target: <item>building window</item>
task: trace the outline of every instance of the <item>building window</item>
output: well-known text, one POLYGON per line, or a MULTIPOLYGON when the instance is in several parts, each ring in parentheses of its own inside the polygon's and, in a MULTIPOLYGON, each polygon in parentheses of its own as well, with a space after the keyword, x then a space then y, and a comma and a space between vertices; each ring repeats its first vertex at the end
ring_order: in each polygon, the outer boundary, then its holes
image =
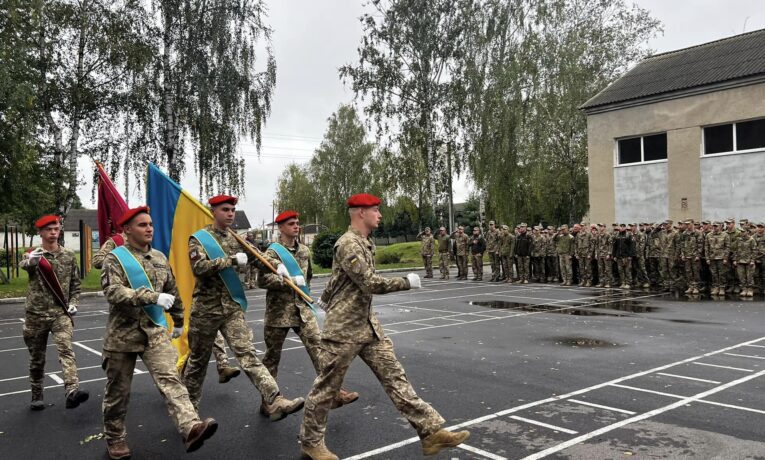
POLYGON ((622 165, 663 160, 667 160, 667 140, 666 133, 661 133, 652 135, 622 139, 618 140, 618 165, 622 165))
POLYGON ((731 153, 761 149, 765 149, 765 119, 750 120, 752 121, 732 123, 707 127, 703 127, 704 155, 710 155, 724 153, 731 153))

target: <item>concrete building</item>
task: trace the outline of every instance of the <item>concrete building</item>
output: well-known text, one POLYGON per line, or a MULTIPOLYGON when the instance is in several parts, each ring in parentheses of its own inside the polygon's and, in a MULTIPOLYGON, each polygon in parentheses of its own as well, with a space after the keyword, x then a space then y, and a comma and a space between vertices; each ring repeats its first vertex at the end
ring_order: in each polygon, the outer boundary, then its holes
POLYGON ((765 29, 692 47, 648 57, 582 106, 587 116, 590 220, 594 222, 632 222, 693 219, 721 220, 729 217, 765 221, 765 29))

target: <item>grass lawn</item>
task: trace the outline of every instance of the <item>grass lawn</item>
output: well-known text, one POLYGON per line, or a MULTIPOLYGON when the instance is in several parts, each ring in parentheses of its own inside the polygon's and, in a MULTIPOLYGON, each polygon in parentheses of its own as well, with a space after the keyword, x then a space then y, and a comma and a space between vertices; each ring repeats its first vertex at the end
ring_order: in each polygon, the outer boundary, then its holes
MULTIPOLYGON (((19 277, 11 279, 10 284, 0 284, 0 298, 22 297, 26 296, 28 281, 28 276, 27 272, 23 270, 19 270, 19 277)), ((82 291, 101 291, 100 278, 100 270, 92 269, 82 281, 82 291)), ((5 269, 3 269, 3 273, 5 273, 5 269)))

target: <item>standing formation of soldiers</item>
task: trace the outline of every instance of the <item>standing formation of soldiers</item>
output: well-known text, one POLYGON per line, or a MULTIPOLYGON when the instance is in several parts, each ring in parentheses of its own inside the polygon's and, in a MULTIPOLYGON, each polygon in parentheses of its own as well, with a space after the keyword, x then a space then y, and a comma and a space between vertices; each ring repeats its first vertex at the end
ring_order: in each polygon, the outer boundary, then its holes
MULTIPOLYGON (((708 293, 713 296, 738 295, 743 298, 753 297, 755 293, 765 293, 765 223, 754 224, 743 218, 737 227, 734 218, 721 222, 687 220, 675 224, 670 219, 660 224, 648 223, 612 224, 610 232, 605 224, 579 223, 569 229, 568 225, 529 228, 522 222, 513 231, 505 224, 498 229, 494 221, 490 221, 484 238, 477 226, 469 237, 461 226, 450 236, 442 226, 437 237, 441 279, 448 279, 449 249, 450 243, 456 259, 459 279, 466 280, 468 276, 468 257, 470 257, 475 281, 481 281, 483 274, 483 254, 487 251, 492 272, 490 281, 526 284, 530 281, 542 283, 560 282, 564 286, 576 285, 627 289, 640 288, 682 292, 688 296, 708 293)), ((429 254, 433 254, 432 242, 428 242, 429 254)), ((423 238, 423 256, 426 246, 423 238)))

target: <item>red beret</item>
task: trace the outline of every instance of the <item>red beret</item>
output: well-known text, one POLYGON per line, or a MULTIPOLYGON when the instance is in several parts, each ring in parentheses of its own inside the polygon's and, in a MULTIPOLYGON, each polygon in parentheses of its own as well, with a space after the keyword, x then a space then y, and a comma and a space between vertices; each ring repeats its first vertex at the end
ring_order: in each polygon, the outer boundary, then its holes
POLYGON ((275 222, 275 223, 280 224, 290 219, 299 217, 299 214, 295 211, 289 210, 281 213, 276 217, 275 222))
POLYGON ((381 200, 374 195, 362 193, 363 194, 356 194, 347 199, 347 204, 349 208, 360 207, 370 207, 380 205, 381 200))
POLYGON ((209 199, 208 202, 210 206, 216 206, 225 203, 230 203, 228 204, 236 205, 239 200, 235 197, 227 195, 218 195, 209 199))
POLYGON ((144 213, 150 214, 150 208, 147 206, 141 206, 135 208, 129 209, 125 211, 117 222, 118 226, 123 226, 130 222, 133 218, 139 214, 144 213))
POLYGON ((39 218, 35 223, 35 227, 38 229, 42 229, 48 225, 56 223, 60 223, 60 219, 59 216, 53 215, 46 215, 39 218))

